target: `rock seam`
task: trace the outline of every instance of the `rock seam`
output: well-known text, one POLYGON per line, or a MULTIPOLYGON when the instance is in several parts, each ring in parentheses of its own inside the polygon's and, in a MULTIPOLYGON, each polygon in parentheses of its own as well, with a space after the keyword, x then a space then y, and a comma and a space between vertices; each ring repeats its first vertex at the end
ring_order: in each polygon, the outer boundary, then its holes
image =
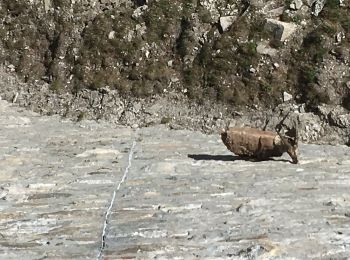
POLYGON ((106 212, 104 222, 101 238, 101 245, 96 259, 98 260, 102 259, 104 248, 105 250, 106 242, 106 238, 108 225, 108 221, 114 204, 115 202, 116 194, 119 190, 121 186, 125 181, 130 168, 131 167, 133 155, 136 144, 136 140, 134 140, 131 147, 128 157, 128 163, 127 167, 126 167, 123 175, 122 178, 117 187, 113 192, 112 198, 109 206, 106 212))

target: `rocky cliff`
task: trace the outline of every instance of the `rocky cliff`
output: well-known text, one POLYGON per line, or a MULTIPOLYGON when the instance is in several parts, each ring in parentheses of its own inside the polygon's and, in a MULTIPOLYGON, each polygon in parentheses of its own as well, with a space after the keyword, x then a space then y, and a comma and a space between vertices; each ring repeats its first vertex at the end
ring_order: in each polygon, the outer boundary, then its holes
POLYGON ((128 0, 61 1, 51 0, 21 1, 3 0, 0 6, 1 59, 10 69, 15 71, 27 81, 42 80, 48 82, 55 91, 68 90, 72 91, 82 88, 98 89, 106 86, 118 90, 121 94, 142 97, 173 90, 184 93, 197 101, 209 99, 221 101, 236 105, 250 105, 273 106, 281 102, 284 91, 292 94, 296 101, 314 104, 325 103, 348 104, 349 73, 348 69, 349 57, 350 16, 347 2, 335 0, 323 1, 268 1, 208 0, 202 1, 128 0))

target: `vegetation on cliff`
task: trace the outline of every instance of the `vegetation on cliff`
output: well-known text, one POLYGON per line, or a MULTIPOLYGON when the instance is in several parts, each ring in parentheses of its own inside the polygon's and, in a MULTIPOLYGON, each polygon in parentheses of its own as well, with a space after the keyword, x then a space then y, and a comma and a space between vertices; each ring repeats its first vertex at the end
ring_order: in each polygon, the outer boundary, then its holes
POLYGON ((323 1, 313 1, 309 6, 305 3, 297 10, 290 9, 292 2, 271 2, 271 9, 256 1, 199 1, 179 0, 173 1, 157 0, 127 2, 121 1, 107 1, 94 7, 78 2, 73 4, 69 1, 48 1, 51 5, 45 9, 40 2, 3 0, 0 4, 0 57, 5 65, 14 67, 15 71, 27 82, 42 80, 51 84, 51 89, 59 93, 66 91, 75 92, 81 88, 98 89, 107 87, 118 90, 122 96, 146 97, 170 91, 180 91, 199 103, 208 99, 234 106, 251 106, 272 107, 282 102, 282 92, 291 93, 296 101, 307 103, 310 107, 323 103, 341 103, 349 109, 349 76, 350 14, 347 6, 341 6, 339 0, 329 0, 317 16, 312 15, 313 4, 323 1), (285 40, 279 38, 280 23, 273 31, 266 26, 267 18, 282 22, 285 32, 290 23, 298 29, 285 40), (227 25, 220 19, 227 17, 233 22, 227 25))

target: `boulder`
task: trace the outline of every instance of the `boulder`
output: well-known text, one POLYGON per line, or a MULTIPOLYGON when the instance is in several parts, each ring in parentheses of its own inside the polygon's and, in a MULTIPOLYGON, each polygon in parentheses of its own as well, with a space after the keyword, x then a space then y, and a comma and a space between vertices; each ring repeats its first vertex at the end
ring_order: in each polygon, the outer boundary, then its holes
POLYGON ((264 55, 267 55, 271 57, 273 57, 277 55, 277 50, 273 48, 269 47, 267 42, 259 42, 257 45, 257 49, 256 47, 257 53, 264 55))
POLYGON ((233 24, 237 17, 235 16, 223 16, 225 17, 220 17, 219 21, 220 25, 221 28, 223 32, 227 31, 232 24, 233 24))
POLYGON ((44 0, 44 9, 47 13, 49 11, 52 6, 51 0, 44 0))
POLYGON ((290 94, 286 92, 283 92, 283 101, 286 102, 293 99, 293 96, 290 94))
POLYGON ((314 16, 318 16, 319 14, 322 10, 325 4, 326 0, 309 0, 305 2, 307 3, 307 5, 312 8, 312 13, 314 16))
POLYGON ((108 35, 108 39, 110 39, 110 40, 115 38, 115 31, 110 31, 108 35))
POLYGON ((293 23, 288 23, 273 19, 266 19, 265 29, 271 31, 274 35, 275 38, 281 41, 284 41, 289 37, 296 31, 297 27, 297 25, 293 23))
POLYGON ((290 9, 294 10, 298 10, 302 7, 303 3, 301 0, 294 0, 290 5, 290 9))

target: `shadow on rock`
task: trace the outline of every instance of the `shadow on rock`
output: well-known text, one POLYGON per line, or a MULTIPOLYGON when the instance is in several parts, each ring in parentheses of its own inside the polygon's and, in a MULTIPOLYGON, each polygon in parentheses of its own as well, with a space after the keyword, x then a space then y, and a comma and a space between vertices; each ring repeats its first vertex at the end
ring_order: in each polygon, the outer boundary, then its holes
POLYGON ((200 161, 202 160, 207 161, 246 161, 253 162, 270 161, 283 162, 287 162, 291 163, 292 162, 286 159, 277 159, 271 158, 263 160, 260 160, 255 158, 238 156, 234 155, 220 155, 200 154, 188 154, 188 158, 195 159, 193 160, 200 161))
POLYGON ((242 158, 238 156, 230 155, 218 155, 200 154, 188 154, 188 157, 195 160, 206 160, 223 161, 229 161, 242 160, 242 158))

